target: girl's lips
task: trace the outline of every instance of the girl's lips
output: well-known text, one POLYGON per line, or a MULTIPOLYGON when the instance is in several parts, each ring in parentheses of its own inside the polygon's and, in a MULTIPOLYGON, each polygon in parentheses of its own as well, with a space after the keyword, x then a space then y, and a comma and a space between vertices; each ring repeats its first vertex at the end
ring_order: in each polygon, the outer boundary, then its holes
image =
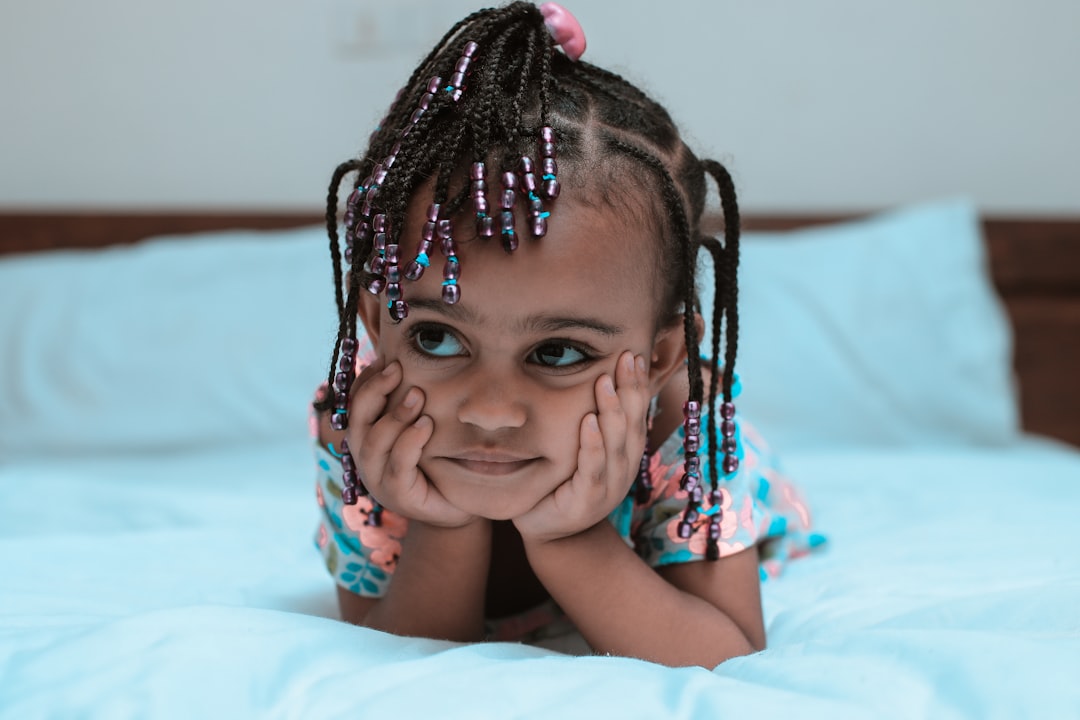
POLYGON ((491 476, 501 476, 510 475, 534 463, 539 458, 526 458, 522 459, 506 455, 479 453, 469 453, 461 456, 445 458, 461 468, 476 474, 491 476))

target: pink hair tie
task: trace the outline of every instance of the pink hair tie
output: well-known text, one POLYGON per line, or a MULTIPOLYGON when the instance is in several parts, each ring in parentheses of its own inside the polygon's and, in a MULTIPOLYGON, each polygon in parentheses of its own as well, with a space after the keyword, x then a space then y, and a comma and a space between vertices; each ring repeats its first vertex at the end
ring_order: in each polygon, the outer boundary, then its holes
POLYGON ((546 2, 539 5, 539 9, 544 18, 545 23, 556 44, 560 45, 568 58, 576 62, 586 49, 586 40, 582 27, 573 14, 561 5, 554 2, 546 2))

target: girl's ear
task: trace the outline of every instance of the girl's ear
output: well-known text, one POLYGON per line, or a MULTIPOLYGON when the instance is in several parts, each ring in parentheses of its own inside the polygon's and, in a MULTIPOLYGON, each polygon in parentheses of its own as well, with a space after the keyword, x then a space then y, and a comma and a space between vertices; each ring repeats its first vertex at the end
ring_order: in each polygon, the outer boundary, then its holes
MULTIPOLYGON (((655 397, 668 382, 674 373, 684 367, 687 356, 687 351, 682 322, 660 330, 654 342, 649 375, 649 394, 655 397)), ((694 320, 698 338, 703 337, 704 325, 703 319, 699 313, 695 313, 694 320)))
POLYGON ((378 348, 380 328, 380 323, 383 317, 381 312, 382 304, 379 297, 365 291, 361 291, 358 304, 357 314, 374 348, 378 348))

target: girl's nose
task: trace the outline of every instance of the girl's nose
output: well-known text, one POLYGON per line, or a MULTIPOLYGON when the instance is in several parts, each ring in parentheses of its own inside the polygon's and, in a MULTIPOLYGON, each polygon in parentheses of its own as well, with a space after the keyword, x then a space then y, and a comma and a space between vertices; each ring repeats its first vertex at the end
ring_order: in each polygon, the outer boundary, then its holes
POLYGON ((513 384, 485 373, 475 373, 473 377, 464 383, 465 393, 458 407, 458 418, 460 422, 474 426, 482 430, 491 432, 506 429, 520 428, 524 425, 527 417, 526 407, 521 396, 520 388, 515 388, 513 384))

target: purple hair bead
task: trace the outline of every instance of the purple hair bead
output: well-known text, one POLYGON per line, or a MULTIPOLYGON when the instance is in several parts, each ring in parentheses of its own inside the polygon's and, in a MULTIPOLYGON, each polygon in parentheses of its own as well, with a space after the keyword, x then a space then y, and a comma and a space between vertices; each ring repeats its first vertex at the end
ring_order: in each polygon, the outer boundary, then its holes
POLYGON ((733 437, 729 438, 726 438, 722 441, 721 446, 721 450, 726 454, 734 454, 737 450, 737 443, 733 437))
POLYGON ((726 438, 730 438, 734 436, 736 431, 736 426, 734 422, 730 420, 725 420, 720 424, 722 435, 726 438))
POLYGON ((684 416, 687 418, 700 418, 700 402, 689 400, 684 403, 684 416))
POLYGON ((336 391, 341 392, 346 392, 349 388, 352 379, 349 373, 343 372, 338 372, 335 376, 333 386, 336 391))
POLYGON ((385 286, 385 279, 378 275, 377 275, 368 282, 366 290, 375 296, 381 293, 385 286))
POLYGON ((348 487, 343 488, 341 494, 344 505, 354 505, 358 502, 357 492, 355 487, 348 487))
POLYGON ((721 416, 726 420, 730 420, 735 417, 736 411, 734 404, 729 402, 726 402, 721 405, 721 416))
POLYGON ((546 235, 547 227, 547 219, 541 215, 532 219, 531 227, 532 233, 535 237, 542 237, 546 235))
POLYGON ((463 49, 463 54, 465 57, 472 58, 474 57, 479 47, 476 42, 471 40, 466 43, 463 49))
POLYGON ((346 413, 336 413, 331 416, 330 421, 331 426, 334 430, 341 431, 345 430, 349 427, 346 413))
POLYGON ((723 470, 725 474, 731 474, 737 471, 739 464, 738 459, 732 455, 726 455, 723 460, 723 470))
POLYGON ((456 284, 444 284, 442 291, 443 302, 450 305, 456 304, 460 299, 460 286, 456 284))
POLYGON ((435 76, 430 78, 427 86, 427 92, 433 94, 438 92, 442 85, 442 78, 439 76, 435 76))
POLYGON ((407 317, 408 313, 408 304, 403 300, 398 299, 393 301, 390 310, 390 315, 394 321, 399 322, 407 317))

